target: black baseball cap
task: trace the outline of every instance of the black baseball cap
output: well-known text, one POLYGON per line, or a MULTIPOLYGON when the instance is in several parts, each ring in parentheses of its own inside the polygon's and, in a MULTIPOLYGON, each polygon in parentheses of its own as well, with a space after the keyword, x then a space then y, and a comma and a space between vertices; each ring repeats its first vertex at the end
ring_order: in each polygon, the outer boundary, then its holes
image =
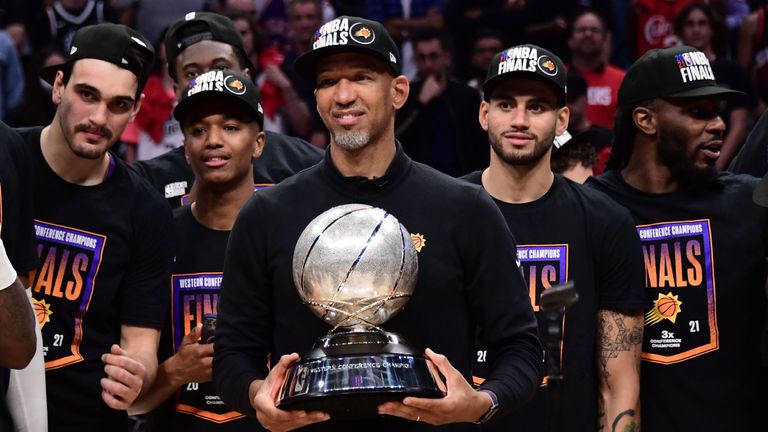
POLYGON ((175 22, 167 31, 164 42, 167 56, 169 75, 178 82, 175 69, 175 64, 177 56, 188 47, 204 40, 208 40, 220 42, 230 45, 239 53, 245 63, 244 67, 248 68, 252 76, 256 74, 256 69, 246 54, 242 37, 229 18, 218 14, 207 12, 189 12, 181 19, 175 22), (187 27, 193 27, 194 31, 186 32, 187 27))
POLYGON ((151 71, 154 58, 154 50, 151 43, 141 34, 124 25, 109 23, 103 23, 80 28, 74 35, 66 57, 66 61, 62 64, 48 66, 40 69, 39 76, 49 84, 53 84, 57 71, 62 70, 68 65, 78 60, 89 58, 105 61, 132 72, 137 76, 139 93, 143 88, 151 71), (134 48, 145 54, 142 56, 125 56, 129 48, 134 48))
POLYGON ((260 103, 259 92, 252 80, 240 74, 227 70, 212 70, 198 76, 190 82, 182 94, 181 99, 174 109, 173 116, 182 124, 190 109, 199 103, 203 103, 213 97, 223 97, 228 98, 234 102, 239 103, 247 109, 251 110, 258 120, 260 128, 263 131, 263 109, 260 103))
POLYGON ((559 106, 565 106, 567 90, 567 74, 565 66, 560 58, 544 48, 530 44, 525 44, 512 47, 498 53, 491 62, 483 85, 484 99, 489 101, 494 87, 505 80, 516 78, 539 80, 551 85, 557 94, 559 106))
POLYGON ((294 64, 295 71, 301 76, 311 82, 315 80, 316 66, 320 60, 330 55, 347 52, 357 52, 374 56, 379 58, 387 64, 395 77, 401 75, 401 60, 398 48, 382 24, 378 22, 357 17, 347 16, 341 16, 322 25, 314 34, 312 45, 309 50, 298 58, 294 64))
POLYGON ((679 98, 712 96, 717 95, 727 99, 745 97, 744 93, 720 86, 716 82, 709 60, 703 52, 689 46, 679 46, 671 48, 649 50, 632 65, 627 72, 620 86, 618 93, 618 103, 620 107, 634 108, 641 102, 657 98, 679 98))

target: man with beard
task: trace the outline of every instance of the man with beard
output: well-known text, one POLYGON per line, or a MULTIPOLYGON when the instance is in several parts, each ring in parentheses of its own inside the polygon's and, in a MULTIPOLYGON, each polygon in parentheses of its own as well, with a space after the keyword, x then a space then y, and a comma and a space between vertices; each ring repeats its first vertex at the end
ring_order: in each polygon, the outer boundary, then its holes
POLYGON ((168 300, 167 284, 171 261, 171 212, 162 197, 109 150, 139 110, 153 55, 151 44, 139 34, 124 25, 100 24, 81 28, 75 35, 65 63, 41 69, 40 76, 53 85, 52 99, 57 106, 55 117, 50 125, 20 131, 25 140, 24 152, 33 172, 31 188, 34 201, 34 220, 40 266, 29 279, 42 332, 45 359, 49 431, 128 430, 126 409, 141 392, 152 384, 157 366, 157 348, 168 300))
MULTIPOLYGON (((629 213, 603 194, 586 188, 552 172, 550 163, 555 137, 564 133, 568 125, 569 110, 566 104, 566 72, 562 61, 549 51, 534 45, 521 45, 499 52, 491 63, 483 89, 485 97, 479 108, 479 120, 491 143, 490 167, 464 177, 468 181, 482 186, 495 200, 518 243, 517 255, 530 289, 530 300, 535 311, 539 312, 539 296, 546 288, 573 280, 579 296, 578 302, 567 310, 560 353, 548 353, 563 356, 562 368, 566 378, 563 423, 568 431, 593 430, 598 422, 604 430, 625 430, 639 424, 639 356, 642 331, 643 271, 639 240, 629 213)), ((556 414, 548 412, 547 387, 541 387, 532 401, 512 415, 492 420, 483 430, 550 431, 550 418, 556 414)), ((475 382, 482 382, 486 374, 485 358, 492 353, 481 338, 474 371, 475 382)), ((546 321, 540 316, 540 336, 547 335, 546 321)))
MULTIPOLYGON (((486 420, 499 410, 511 411, 532 395, 539 383, 542 365, 541 350, 526 287, 515 262, 515 246, 505 222, 490 198, 480 189, 411 160, 394 137, 395 112, 402 107, 409 94, 409 80, 402 74, 398 49, 380 23, 356 17, 343 16, 323 25, 316 33, 319 41, 294 64, 297 72, 316 83, 317 108, 332 139, 324 161, 271 188, 260 191, 243 207, 230 237, 224 266, 214 358, 214 384, 225 403, 239 412, 256 417, 265 429, 288 430, 325 421, 312 430, 423 430, 426 422, 433 425, 486 420), (386 329, 402 335, 417 352, 424 351, 445 379, 448 394, 442 399, 407 398, 372 407, 372 419, 342 422, 322 412, 289 411, 276 407, 277 393, 290 365, 331 329, 301 302, 293 281, 293 253, 299 235, 314 218, 332 207, 352 203, 363 203, 386 210, 411 231, 411 238, 418 238, 418 276, 413 297, 407 307, 386 323, 386 329), (489 380, 476 392, 468 382, 476 328, 498 349, 490 358, 489 380)), ((474 430, 475 425, 452 425, 451 430, 474 430)))
POLYGON ((587 96, 586 119, 591 123, 604 128, 612 128, 617 104, 617 91, 625 72, 616 66, 605 63, 605 53, 609 38, 609 31, 603 18, 594 10, 584 10, 574 19, 568 45, 571 52, 571 59, 570 68, 584 78, 587 83, 587 96))
POLYGON ((724 123, 717 113, 720 100, 744 95, 717 85, 706 54, 687 46, 649 51, 631 66, 618 92, 621 117, 617 117, 616 139, 608 172, 587 182, 610 196, 632 213, 642 244, 646 273, 646 308, 641 373, 642 428, 655 431, 704 430, 710 431, 757 430, 764 429, 765 372, 760 366, 759 344, 765 311, 766 254, 765 221, 751 200, 757 178, 716 172, 715 165, 723 141, 724 123))

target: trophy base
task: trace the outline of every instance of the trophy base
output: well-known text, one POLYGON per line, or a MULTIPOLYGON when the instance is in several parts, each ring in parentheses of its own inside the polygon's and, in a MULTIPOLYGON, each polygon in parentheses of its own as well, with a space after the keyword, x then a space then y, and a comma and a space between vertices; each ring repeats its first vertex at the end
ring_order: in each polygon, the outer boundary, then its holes
POLYGON ((328 412, 336 421, 379 417, 377 406, 384 402, 400 400, 407 396, 430 398, 439 398, 445 395, 438 385, 435 377, 436 371, 430 361, 406 346, 396 334, 376 331, 353 331, 335 333, 321 338, 309 354, 290 367, 281 391, 277 406, 284 409, 328 412))

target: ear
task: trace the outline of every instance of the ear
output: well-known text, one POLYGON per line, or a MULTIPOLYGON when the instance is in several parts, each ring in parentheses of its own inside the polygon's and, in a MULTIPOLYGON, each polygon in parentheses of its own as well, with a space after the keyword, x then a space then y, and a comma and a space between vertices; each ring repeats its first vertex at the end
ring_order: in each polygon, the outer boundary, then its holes
POLYGON ((52 101, 55 105, 59 105, 61 103, 65 86, 63 82, 63 71, 57 71, 54 80, 51 97, 52 101))
POLYGON ((564 133, 567 129, 569 122, 570 113, 569 108, 566 106, 557 110, 556 129, 556 135, 560 135, 564 133))
POLYGON ((135 104, 130 116, 130 120, 128 121, 132 122, 135 118, 139 111, 141 107, 142 102, 145 97, 145 93, 141 93, 139 99, 135 104))
POLYGON ((479 122, 482 128, 486 131, 488 131, 488 117, 490 106, 489 102, 482 100, 479 107, 479 112, 478 116, 479 122))
POLYGON ((242 70, 242 75, 252 80, 253 82, 252 74, 251 70, 248 68, 246 68, 242 70))
POLYGON ((639 131, 647 135, 655 135, 658 130, 658 120, 655 112, 645 107, 638 107, 633 110, 632 117, 635 124, 639 131))
POLYGON ((260 157, 263 151, 265 143, 265 133, 262 131, 256 135, 254 142, 254 150, 252 156, 252 161, 260 157))
POLYGON ((401 109, 407 100, 409 93, 410 89, 409 80, 404 75, 400 75, 392 80, 391 88, 393 100, 393 106, 395 110, 401 109))

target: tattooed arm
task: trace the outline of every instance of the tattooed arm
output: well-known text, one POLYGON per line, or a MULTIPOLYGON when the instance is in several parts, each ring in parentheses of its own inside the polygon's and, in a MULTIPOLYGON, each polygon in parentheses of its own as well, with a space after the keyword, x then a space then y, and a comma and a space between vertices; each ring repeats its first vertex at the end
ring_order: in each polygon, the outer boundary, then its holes
POLYGON ((598 314, 597 361, 599 388, 598 404, 600 412, 598 429, 602 432, 638 432, 640 428, 639 376, 640 372, 640 356, 642 345, 643 316, 641 311, 623 313, 607 310, 600 310, 598 314))
POLYGON ((36 343, 35 327, 37 323, 24 288, 18 278, 14 277, 14 281, 4 289, 0 290, 0 326, 3 330, 0 339, 0 366, 17 369, 22 369, 29 363, 35 353, 36 343))

